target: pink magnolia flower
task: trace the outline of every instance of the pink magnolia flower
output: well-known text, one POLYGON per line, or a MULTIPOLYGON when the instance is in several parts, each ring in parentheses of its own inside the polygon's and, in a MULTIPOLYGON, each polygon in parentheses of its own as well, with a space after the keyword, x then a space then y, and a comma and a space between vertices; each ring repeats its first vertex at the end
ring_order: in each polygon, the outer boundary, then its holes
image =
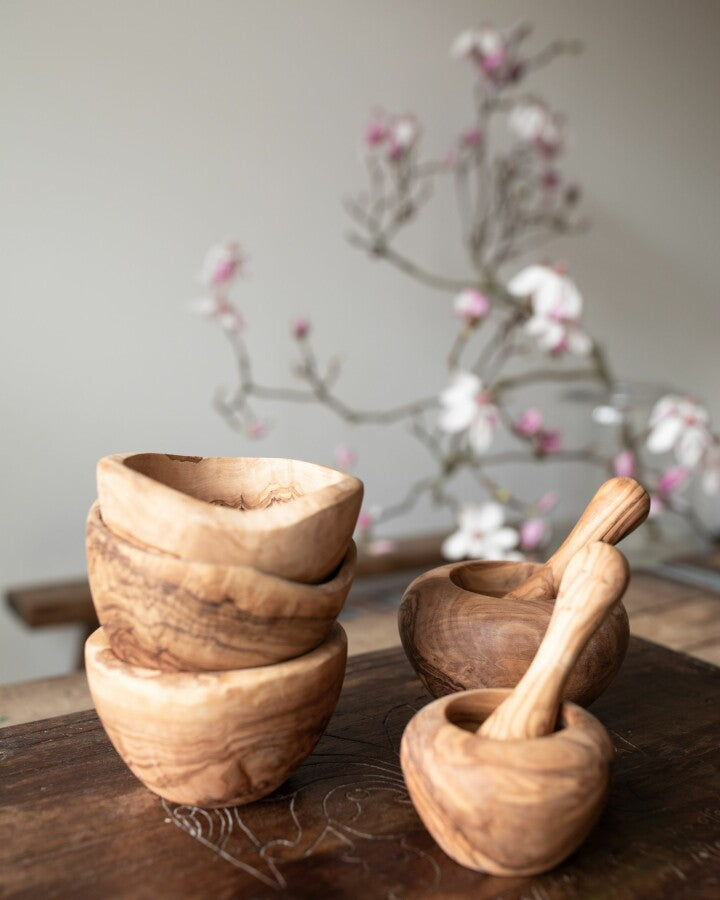
POLYGON ((550 431, 542 431, 538 436, 536 443, 537 450, 544 455, 550 455, 561 451, 562 447, 562 433, 558 430, 552 430, 550 431))
POLYGON ((617 454, 613 461, 613 469, 616 476, 625 477, 634 477, 637 467, 635 454, 631 450, 625 449, 617 454))
POLYGON ((440 394, 440 404, 442 409, 438 423, 441 430, 453 434, 467 431, 469 443, 477 453, 482 453, 490 446, 499 420, 497 408, 492 402, 490 395, 484 392, 481 380, 473 373, 459 372, 454 377, 451 385, 440 394))
POLYGON ((562 434, 558 429, 552 430, 543 428, 543 414, 538 408, 528 408, 514 424, 514 430, 518 434, 534 441, 536 450, 543 455, 559 452, 562 446, 562 434))
POLYGON ((472 61, 483 76, 498 87, 515 81, 522 73, 522 64, 512 54, 506 38, 500 30, 493 26, 485 25, 477 28, 465 30, 457 36, 451 47, 451 55, 457 59, 466 59, 472 61))
POLYGON ((522 414, 515 424, 515 430, 522 435, 528 437, 535 436, 541 431, 543 419, 541 411, 536 408, 527 408, 522 414))
POLYGON ((675 395, 666 395, 656 403, 651 413, 649 422, 650 428, 647 440, 647 447, 650 452, 662 453, 674 450, 678 462, 684 467, 695 468, 710 448, 713 440, 709 427, 709 416, 706 409, 689 398, 675 395))
POLYGON ((475 289, 466 289, 457 295, 453 303, 453 307, 455 314, 463 318, 470 324, 475 324, 484 318, 490 312, 490 302, 486 295, 475 289))
POLYGON ((231 239, 212 246, 207 252, 203 261, 199 277, 200 282, 207 287, 216 287, 228 285, 241 271, 244 260, 239 244, 231 239))
POLYGON ((258 439, 264 436, 267 432, 268 428, 267 423, 260 420, 252 420, 246 424, 246 432, 248 436, 254 439, 258 439))
POLYGON ((549 168, 542 174, 542 185, 546 192, 554 192, 558 187, 560 183, 560 175, 555 169, 549 168))
POLYGON ((302 316, 295 319, 292 326, 292 332, 294 337, 299 340, 304 339, 308 334, 311 327, 311 323, 309 318, 302 316))
POLYGON ((579 325, 583 304, 581 295, 573 281, 558 269, 543 265, 532 265, 522 270, 510 280, 507 286, 509 293, 520 298, 530 298, 533 313, 525 325, 526 333, 536 338, 540 349, 557 354, 567 352, 577 355, 587 355, 592 348, 592 341, 579 325))
POLYGON ((373 526, 374 517, 371 511, 366 508, 362 508, 359 514, 357 522, 357 528, 362 532, 366 532, 373 526))
POLYGON ((561 116, 551 111, 542 101, 532 98, 527 98, 517 102, 511 111, 508 118, 508 124, 510 128, 522 141, 533 145, 542 155, 550 157, 559 153, 564 143, 564 122, 561 116))
POLYGON ((505 507, 492 501, 479 506, 467 506, 459 513, 457 530, 442 542, 442 555, 453 560, 467 557, 498 560, 509 559, 522 559, 522 554, 517 551, 519 536, 516 530, 505 525, 505 507))
POLYGON ((525 551, 532 551, 537 549, 545 543, 549 535, 550 529, 549 523, 544 519, 538 517, 529 519, 522 523, 520 530, 520 546, 525 551))
POLYGON ((377 113, 371 119, 367 126, 365 134, 365 143, 368 148, 372 149, 384 143, 389 135, 389 130, 386 118, 383 114, 377 113))
POLYGON ((190 311, 207 319, 217 321, 227 333, 240 332, 244 326, 244 320, 239 310, 227 299, 221 296, 214 297, 204 296, 191 302, 189 306, 190 311))
POLYGON ((370 121, 366 129, 365 138, 365 148, 372 153, 384 152, 389 161, 395 163, 407 157, 413 150, 420 136, 420 128, 417 118, 411 114, 406 114, 390 116, 384 113, 376 113, 370 121))
POLYGON ((559 495, 554 491, 550 491, 545 494, 535 503, 535 508, 539 514, 544 514, 552 510, 556 506, 559 501, 559 495))
POLYGON ((349 469, 356 463, 356 455, 353 449, 346 444, 342 444, 335 449, 335 461, 338 466, 343 469, 349 469))
POLYGON ((658 483, 658 487, 660 494, 664 496, 673 492, 682 486, 687 480, 689 476, 688 470, 681 466, 675 466, 667 469, 662 475, 658 483))
POLYGON ((477 127, 473 127, 463 132, 460 137, 460 142, 462 146, 469 148, 476 147, 482 143, 484 135, 481 129, 477 127))

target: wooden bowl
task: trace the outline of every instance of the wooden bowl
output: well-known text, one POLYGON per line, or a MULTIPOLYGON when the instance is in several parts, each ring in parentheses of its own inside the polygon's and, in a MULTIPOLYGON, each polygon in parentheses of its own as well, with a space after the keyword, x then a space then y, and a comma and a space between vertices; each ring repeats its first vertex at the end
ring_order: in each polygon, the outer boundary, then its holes
POLYGON ((86 674, 96 710, 113 745, 133 773, 149 789, 172 802, 207 807, 247 804, 274 791, 311 752, 329 721, 339 696, 345 671, 347 644, 344 630, 336 623, 324 643, 304 656, 271 666, 210 673, 166 672, 125 664, 113 654, 102 626, 89 637, 85 646, 86 674))
POLYGON ((473 691, 440 698, 419 711, 407 725, 401 744, 401 763, 410 796, 424 824, 442 849, 462 866, 497 875, 525 876, 543 872, 560 863, 582 843, 602 811, 608 787, 613 748, 607 732, 593 716, 573 703, 563 703, 559 719, 562 728, 547 736, 525 740, 498 741, 477 736, 475 729, 511 691, 498 689, 473 691))
POLYGON ((356 548, 352 541, 338 570, 328 580, 316 585, 294 582, 264 573, 250 566, 227 566, 186 560, 144 549, 116 536, 105 525, 96 502, 88 514, 86 537, 88 572, 93 600, 99 620, 115 655, 126 663, 168 670, 210 670, 237 669, 277 663, 304 654, 320 644, 330 631, 351 587, 356 561, 356 548))
MULTIPOLYGON (((515 686, 530 665, 544 636, 555 600, 534 599, 522 600, 504 599, 504 595, 517 587, 541 567, 534 563, 466 561, 436 568, 415 579, 406 590, 399 611, 399 631, 406 655, 430 693, 438 697, 461 690, 515 686)), ((622 664, 629 640, 628 618, 624 606, 619 602, 589 641, 567 681, 563 698, 586 707, 607 688, 622 664)))
POLYGON ((362 502, 363 484, 356 477, 319 465, 287 459, 261 458, 207 458, 145 453, 108 456, 97 462, 98 495, 103 518, 110 530, 129 541, 183 558, 225 565, 251 565, 267 573, 306 583, 319 583, 337 569, 348 548, 362 502))

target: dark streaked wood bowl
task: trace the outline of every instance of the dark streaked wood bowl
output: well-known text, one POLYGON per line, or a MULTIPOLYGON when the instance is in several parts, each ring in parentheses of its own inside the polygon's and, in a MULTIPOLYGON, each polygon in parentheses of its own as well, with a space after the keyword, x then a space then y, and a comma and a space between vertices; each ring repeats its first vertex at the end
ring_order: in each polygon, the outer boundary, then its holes
POLYGON ((114 653, 124 662, 167 670, 213 670, 245 668, 272 664, 302 655, 322 643, 341 610, 351 586, 356 564, 356 548, 352 541, 339 568, 329 579, 314 586, 269 575, 249 566, 229 566, 187 560, 141 548, 113 534, 104 523, 97 502, 91 508, 87 519, 86 542, 88 573, 94 607, 114 653))
POLYGON ((497 875, 521 877, 547 871, 560 863, 582 843, 602 811, 608 788, 613 748, 607 732, 593 716, 573 703, 562 704, 558 731, 539 738, 501 741, 485 738, 475 733, 480 724, 511 691, 489 688, 442 697, 420 710, 407 725, 401 743, 401 764, 411 799, 429 832, 445 852, 463 866, 497 875))
POLYGON ((112 744, 136 777, 150 790, 172 802, 207 807, 243 805, 267 795, 284 782, 313 749, 333 713, 343 683, 348 645, 343 629, 336 623, 325 641, 309 653, 289 661, 270 666, 222 672, 169 672, 128 665, 115 656, 101 626, 86 642, 85 657, 89 687, 99 717, 112 744))
MULTIPOLYGON (((534 598, 519 600, 504 597, 541 568, 540 563, 467 561, 436 568, 415 579, 406 590, 399 611, 399 630, 405 653, 422 681, 433 696, 440 697, 460 690, 514 687, 527 670, 539 647, 548 625, 555 599, 534 598)), ((566 684, 563 698, 583 706, 589 705, 608 687, 622 664, 629 640, 629 624, 624 606, 619 602, 584 648, 566 684)))
POLYGON ((97 466, 98 495, 103 518, 110 531, 131 542, 182 558, 224 565, 252 565, 262 571, 295 581, 318 584, 336 570, 347 551, 362 502, 363 482, 352 476, 321 465, 289 459, 263 458, 205 458, 153 453, 111 455, 100 460, 97 466))

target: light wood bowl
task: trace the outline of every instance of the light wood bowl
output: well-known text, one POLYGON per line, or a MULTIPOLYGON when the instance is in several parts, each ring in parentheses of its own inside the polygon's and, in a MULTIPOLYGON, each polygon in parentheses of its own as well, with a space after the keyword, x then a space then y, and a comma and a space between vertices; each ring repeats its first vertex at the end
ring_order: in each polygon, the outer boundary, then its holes
POLYGON ((202 458, 153 453, 111 455, 97 462, 98 495, 103 518, 110 530, 129 541, 183 558, 224 565, 251 565, 267 573, 306 583, 319 583, 337 569, 348 548, 362 502, 363 484, 355 477, 323 466, 289 459, 259 458, 202 458))
POLYGON ((401 741, 401 763, 410 796, 423 822, 443 851, 463 866, 496 875, 525 876, 543 872, 560 863, 582 843, 602 811, 608 787, 613 748, 607 732, 593 716, 573 703, 563 703, 560 715, 561 729, 549 735, 525 740, 496 741, 475 734, 477 728, 510 690, 476 690, 441 698, 419 711, 408 724, 401 741))
POLYGON ((223 670, 268 665, 302 655, 320 644, 331 630, 351 587, 356 561, 356 548, 352 540, 339 569, 327 580, 314 586, 269 575, 249 566, 227 566, 186 560, 144 549, 114 535, 105 525, 96 502, 88 514, 86 537, 88 573, 95 611, 115 655, 126 663, 168 670, 223 670))
POLYGON ((150 790, 172 802, 208 807, 246 804, 268 794, 284 782, 313 749, 333 713, 342 686, 348 644, 343 629, 336 623, 325 642, 305 656, 272 666, 211 673, 166 672, 124 664, 113 653, 102 627, 89 636, 85 646, 85 661, 89 686, 98 714, 112 744, 137 778, 150 790))
MULTIPOLYGON (((460 690, 516 686, 536 654, 549 622, 555 600, 536 597, 520 600, 503 597, 541 568, 540 564, 524 562, 489 562, 469 561, 439 567, 415 579, 406 590, 399 611, 399 631, 406 655, 430 693, 437 698, 460 690)), ((566 684, 563 698, 587 707, 607 688, 622 664, 629 640, 629 624, 624 606, 619 602, 588 642, 566 684)))

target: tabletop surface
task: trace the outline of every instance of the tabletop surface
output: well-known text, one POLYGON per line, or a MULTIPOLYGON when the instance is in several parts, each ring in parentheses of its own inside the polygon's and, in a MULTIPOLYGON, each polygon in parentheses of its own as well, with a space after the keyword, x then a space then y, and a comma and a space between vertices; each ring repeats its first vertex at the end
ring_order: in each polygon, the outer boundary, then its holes
POLYGON ((617 753, 607 809, 584 845, 560 867, 540 877, 502 879, 465 870, 445 856, 425 830, 408 799, 398 761, 398 745, 405 723, 429 698, 398 648, 351 658, 338 709, 314 752, 283 787, 266 799, 245 807, 212 811, 166 803, 143 788, 117 756, 92 710, 11 727, 0 732, 0 895, 38 897, 380 897, 562 898, 716 898, 720 896, 720 669, 633 637, 624 666, 614 683, 592 709, 610 731, 617 753))

